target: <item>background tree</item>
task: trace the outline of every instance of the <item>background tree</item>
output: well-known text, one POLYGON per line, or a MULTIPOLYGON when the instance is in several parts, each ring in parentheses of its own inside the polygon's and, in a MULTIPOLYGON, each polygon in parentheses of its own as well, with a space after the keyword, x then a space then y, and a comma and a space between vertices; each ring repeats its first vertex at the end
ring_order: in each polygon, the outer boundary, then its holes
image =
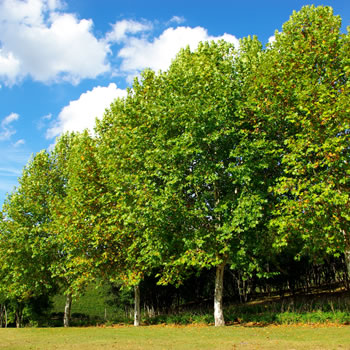
MULTIPOLYGON (((148 128, 147 119, 149 115, 146 108, 148 101, 144 94, 143 86, 136 81, 126 99, 117 99, 106 112, 103 120, 97 123, 97 162, 105 188, 104 196, 99 198, 99 203, 103 204, 103 229, 98 236, 104 241, 104 245, 111 248, 100 256, 99 264, 104 265, 111 281, 116 281, 127 287, 133 287, 135 304, 134 325, 138 326, 140 322, 140 294, 139 285, 145 274, 149 274, 154 267, 159 263, 159 250, 154 247, 154 239, 153 224, 148 226, 150 212, 149 207, 152 200, 150 193, 153 184, 148 182, 144 162, 144 155, 152 141, 148 138, 144 138, 143 129, 148 128)), ((145 72, 142 77, 146 80, 153 76, 152 72, 145 72)))
POLYGON ((94 233, 99 230, 99 218, 101 214, 96 201, 96 193, 100 193, 103 187, 96 186, 96 169, 93 162, 94 143, 87 131, 80 133, 64 134, 59 138, 51 155, 58 182, 62 184, 51 201, 51 223, 50 227, 57 243, 60 259, 53 262, 51 268, 53 275, 59 279, 61 288, 66 296, 64 319, 64 326, 69 327, 72 299, 82 294, 87 285, 95 281, 97 274, 97 269, 94 263, 96 254, 106 254, 98 246, 94 233), (98 191, 93 193, 92 189, 98 191))
POLYGON ((50 271, 51 262, 55 259, 56 249, 49 228, 50 221, 49 200, 52 190, 50 186, 51 166, 48 152, 42 151, 33 157, 24 170, 19 182, 19 186, 6 200, 3 207, 3 218, 1 222, 0 242, 1 246, 0 250, 2 286, 6 291, 6 298, 16 305, 16 323, 19 328, 22 324, 22 313, 24 305, 32 298, 54 293, 57 287, 57 283, 52 277, 50 271))

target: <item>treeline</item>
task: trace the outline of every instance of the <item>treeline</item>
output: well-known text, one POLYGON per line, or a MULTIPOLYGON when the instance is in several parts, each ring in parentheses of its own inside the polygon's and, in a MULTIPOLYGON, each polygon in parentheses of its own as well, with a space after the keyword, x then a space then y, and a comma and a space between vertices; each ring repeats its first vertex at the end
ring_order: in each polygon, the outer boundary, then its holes
POLYGON ((11 305, 16 312, 17 326, 21 324, 23 307, 34 300, 55 295, 60 289, 67 296, 63 325, 68 326, 72 299, 82 293, 87 284, 94 280, 104 280, 135 289, 135 326, 140 324, 140 283, 151 276, 161 285, 182 286, 196 272, 213 271, 215 326, 225 325, 223 311, 224 271, 229 271, 241 281, 264 281, 266 288, 279 276, 298 273, 284 268, 285 262, 308 260, 312 266, 334 260, 344 261, 350 271, 349 198, 350 33, 341 34, 341 17, 334 16, 331 8, 308 6, 294 13, 281 32, 276 32, 274 41, 265 47, 254 37, 243 38, 238 49, 226 42, 202 43, 193 53, 188 47, 179 53, 167 71, 156 73, 148 69, 135 81, 126 98, 116 100, 96 124, 93 136, 86 132, 61 135, 51 152, 42 151, 33 156, 24 169, 17 188, 7 198, 2 209, 0 241, 0 305, 11 305))

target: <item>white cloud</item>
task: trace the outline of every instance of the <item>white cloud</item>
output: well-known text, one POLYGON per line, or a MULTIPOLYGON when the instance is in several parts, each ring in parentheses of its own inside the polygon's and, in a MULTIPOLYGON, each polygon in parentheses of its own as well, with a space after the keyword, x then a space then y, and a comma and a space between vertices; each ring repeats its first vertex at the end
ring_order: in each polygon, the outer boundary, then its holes
POLYGON ((17 142, 15 142, 13 146, 16 148, 20 146, 25 144, 25 140, 23 139, 18 140, 17 142))
POLYGON ((12 138, 10 137, 16 133, 16 129, 15 131, 10 124, 15 121, 18 120, 19 116, 17 113, 11 113, 11 114, 4 118, 1 122, 0 127, 1 125, 0 134, 0 141, 10 140, 8 139, 12 138))
POLYGON ((119 51, 118 55, 122 60, 120 69, 122 73, 126 74, 129 82, 142 70, 146 68, 150 68, 155 71, 166 70, 169 66, 172 60, 181 49, 189 45, 193 51, 201 41, 217 41, 222 39, 232 43, 238 48, 239 42, 235 36, 228 34, 216 37, 210 36, 205 28, 199 27, 192 28, 190 27, 178 27, 176 28, 168 28, 157 38, 152 41, 142 38, 130 37, 123 48, 119 51))
POLYGON ((47 127, 48 120, 49 121, 50 121, 52 117, 52 116, 51 112, 50 114, 45 115, 40 118, 36 123, 36 126, 38 130, 42 130, 43 128, 47 127))
MULTIPOLYGON (((129 82, 143 69, 150 68, 156 71, 167 69, 171 61, 180 49, 188 45, 194 50, 199 42, 222 39, 232 42, 238 46, 238 39, 228 33, 218 37, 210 36, 205 28, 199 27, 194 28, 184 27, 168 28, 158 37, 151 39, 149 33, 153 27, 151 23, 146 21, 137 21, 124 19, 113 24, 111 31, 105 34, 104 38, 99 39, 94 36, 92 19, 78 19, 76 14, 65 12, 65 3, 61 0, 0 0, 0 83, 11 85, 20 82, 25 76, 44 83, 66 81, 76 84, 85 78, 95 78, 99 75, 108 72, 126 76, 129 82), (110 47, 115 44, 123 45, 117 54, 120 59, 121 65, 118 69, 111 66, 108 60, 112 52, 110 47)), ((169 23, 180 24, 186 20, 180 16, 173 16, 169 23)))
POLYGON ((14 135, 16 132, 16 131, 12 129, 9 129, 5 128, 7 129, 2 129, 0 132, 0 141, 2 141, 9 140, 13 134, 14 135))
POLYGON ((58 0, 48 0, 47 2, 47 6, 49 10, 63 9, 66 7, 66 3, 64 1, 58 0))
POLYGON ((112 31, 106 34, 106 41, 109 42, 120 42, 126 39, 127 39, 127 34, 134 34, 151 30, 153 26, 149 23, 143 23, 131 20, 123 20, 115 23, 112 27, 112 31))
POLYGON ((108 43, 104 40, 98 40, 92 33, 93 21, 84 19, 80 20, 73 14, 60 12, 64 5, 63 1, 55 0, 1 0, 0 5, 0 78, 6 85, 12 85, 26 76, 30 76, 35 80, 43 82, 57 81, 62 80, 77 83, 84 78, 93 78, 102 73, 109 71, 110 67, 107 61, 107 56, 110 51, 108 43))
POLYGON ((6 80, 11 84, 15 82, 16 78, 19 74, 20 70, 20 64, 19 60, 15 58, 12 52, 4 52, 1 48, 0 50, 0 78, 2 77, 6 77, 6 80))
POLYGON ((102 118, 104 112, 117 97, 126 97, 126 90, 119 89, 113 82, 107 87, 98 86, 89 91, 83 93, 78 100, 71 101, 68 106, 65 106, 61 111, 56 122, 52 127, 48 129, 46 134, 47 138, 52 138, 59 135, 64 132, 69 131, 81 131, 87 128, 88 129, 92 130, 95 124, 95 118, 102 118))
POLYGON ((173 16, 170 20, 169 22, 172 23, 181 24, 185 22, 185 18, 182 16, 173 16))
POLYGON ((52 118, 52 114, 50 113, 48 114, 43 116, 42 119, 45 120, 50 120, 52 118))
POLYGON ((4 127, 5 127, 10 124, 14 121, 18 120, 19 116, 17 113, 11 113, 11 114, 4 118, 2 122, 1 121, 1 126, 4 127))

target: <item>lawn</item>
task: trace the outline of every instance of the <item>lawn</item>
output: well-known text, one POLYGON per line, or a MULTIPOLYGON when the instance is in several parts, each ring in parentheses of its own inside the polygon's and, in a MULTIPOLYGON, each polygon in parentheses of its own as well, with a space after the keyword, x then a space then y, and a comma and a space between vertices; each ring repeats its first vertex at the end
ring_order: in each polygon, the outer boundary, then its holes
POLYGON ((230 326, 219 328, 208 326, 145 326, 137 328, 126 326, 103 328, 94 327, 65 329, 61 328, 35 328, 13 329, 0 329, 0 349, 13 350, 51 350, 56 349, 79 350, 118 349, 129 350, 133 349, 172 350, 179 349, 183 350, 190 349, 212 350, 217 349, 223 350, 228 349, 267 349, 271 350, 298 349, 309 350, 326 349, 350 349, 350 326, 329 325, 275 326, 271 325, 266 327, 256 327, 230 326))

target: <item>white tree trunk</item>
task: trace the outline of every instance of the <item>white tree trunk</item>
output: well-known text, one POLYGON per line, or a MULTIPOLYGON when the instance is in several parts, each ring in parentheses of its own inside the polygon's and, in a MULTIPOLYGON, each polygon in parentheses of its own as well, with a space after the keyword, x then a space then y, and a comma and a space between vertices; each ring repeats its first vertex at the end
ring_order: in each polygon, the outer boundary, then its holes
POLYGON ((348 275, 350 278, 350 250, 345 250, 344 254, 345 256, 345 261, 348 275))
POLYGON ((1 304, 0 305, 0 328, 4 327, 3 326, 4 314, 4 310, 5 306, 1 304))
POLYGON ((225 324, 223 312, 223 307, 222 303, 223 297, 223 284, 224 270, 226 263, 225 261, 224 263, 216 267, 215 291, 214 298, 214 312, 215 326, 224 326, 225 324))
POLYGON ((350 249, 346 247, 344 253, 345 262, 347 271, 348 278, 347 281, 348 281, 347 284, 347 288, 349 289, 350 271, 350 249))
POLYGON ((69 327, 70 325, 71 310, 72 300, 72 294, 67 294, 66 299, 65 307, 64 312, 64 327, 69 327))
POLYGON ((134 326, 139 326, 140 324, 141 315, 140 312, 140 289, 139 285, 135 285, 134 288, 134 326))

